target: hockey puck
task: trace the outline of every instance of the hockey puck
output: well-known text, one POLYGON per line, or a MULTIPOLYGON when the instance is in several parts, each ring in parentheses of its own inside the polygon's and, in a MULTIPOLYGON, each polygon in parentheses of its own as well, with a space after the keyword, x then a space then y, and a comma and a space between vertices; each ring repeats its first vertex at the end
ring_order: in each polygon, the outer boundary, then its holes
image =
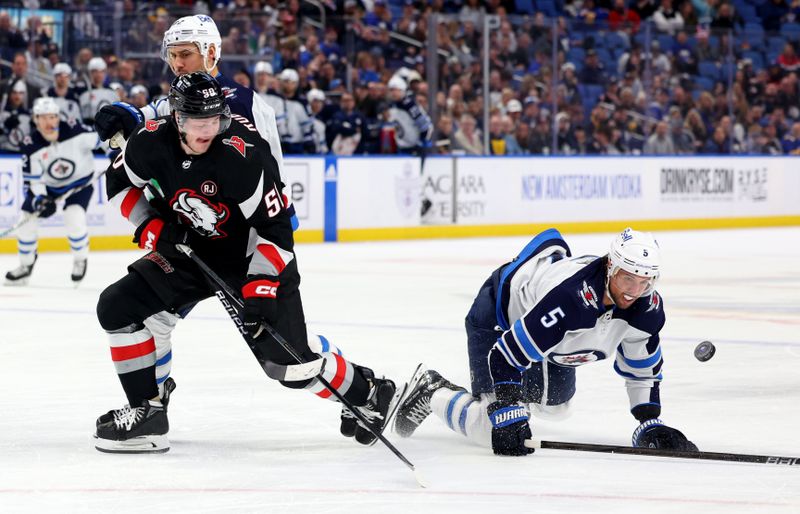
POLYGON ((714 345, 709 341, 703 341, 698 344, 694 351, 694 355, 696 359, 702 362, 708 361, 714 356, 716 349, 714 345))

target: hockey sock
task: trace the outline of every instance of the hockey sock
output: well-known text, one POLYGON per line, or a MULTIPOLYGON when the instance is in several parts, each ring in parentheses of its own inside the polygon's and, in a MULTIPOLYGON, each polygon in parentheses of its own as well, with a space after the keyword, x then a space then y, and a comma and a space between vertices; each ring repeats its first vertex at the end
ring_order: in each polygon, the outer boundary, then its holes
MULTIPOLYGON (((336 353, 322 353, 321 355, 326 361, 321 375, 326 381, 355 406, 361 406, 366 404, 370 386, 367 380, 360 371, 355 369, 354 365, 336 353)), ((339 401, 319 380, 313 379, 305 388, 319 397, 339 401)))
POLYGON ((431 398, 431 409, 433 413, 445 422, 450 429, 481 445, 489 444, 491 432, 491 425, 486 414, 486 402, 477 400, 470 394, 462 390, 456 391, 445 388, 441 388, 434 392, 431 398))
POLYGON ((73 205, 66 206, 63 212, 63 215, 72 254, 75 259, 87 259, 89 251, 89 239, 86 216, 86 211, 79 205, 73 205))
POLYGON ((38 219, 33 219, 20 226, 17 232, 17 245, 21 265, 29 266, 33 264, 35 260, 38 247, 38 219))
POLYGON ((155 377, 156 355, 154 338, 148 329, 144 328, 131 331, 128 327, 118 331, 109 333, 109 340, 113 362, 130 405, 140 405, 143 400, 147 400, 157 397, 159 393, 155 377))

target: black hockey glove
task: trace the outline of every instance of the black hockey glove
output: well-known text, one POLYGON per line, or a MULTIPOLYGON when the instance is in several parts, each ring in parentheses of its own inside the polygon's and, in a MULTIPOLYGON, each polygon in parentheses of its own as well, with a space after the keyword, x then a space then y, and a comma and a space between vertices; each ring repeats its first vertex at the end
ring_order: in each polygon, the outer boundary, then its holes
POLYGON ((4 124, 5 130, 9 133, 15 129, 20 125, 20 118, 16 115, 11 115, 5 120, 4 124))
POLYGON ((103 106, 97 113, 94 120, 94 126, 101 140, 106 141, 112 137, 121 130, 126 141, 136 126, 145 120, 141 111, 137 107, 125 102, 116 102, 112 104, 103 106))
POLYGON ((56 211, 56 204, 54 198, 47 195, 36 195, 32 201, 32 209, 37 213, 40 218, 47 218, 53 215, 56 211))
POLYGON ((242 319, 244 327, 252 338, 256 338, 262 330, 261 326, 263 322, 274 325, 277 318, 277 293, 280 283, 276 277, 264 275, 249 276, 247 281, 242 287, 242 294, 244 301, 244 305, 242 319))
POLYGON ((634 432, 632 438, 633 447, 652 448, 673 451, 698 451, 697 446, 686 438, 684 434, 678 430, 667 426, 658 418, 654 418, 643 422, 634 432))
POLYGON ((141 224, 137 229, 134 236, 133 242, 137 243, 140 248, 151 251, 156 251, 168 259, 179 257, 184 257, 186 256, 175 247, 176 244, 188 244, 188 231, 185 226, 172 223, 167 223, 162 219, 158 217, 150 217, 141 224))
POLYGON ((487 412, 493 427, 492 432, 492 447, 495 455, 523 456, 534 452, 534 448, 525 447, 525 441, 533 436, 528 422, 529 416, 527 409, 519 400, 521 396, 521 386, 514 384, 501 384, 495 387, 495 392, 497 400, 488 406, 487 412))

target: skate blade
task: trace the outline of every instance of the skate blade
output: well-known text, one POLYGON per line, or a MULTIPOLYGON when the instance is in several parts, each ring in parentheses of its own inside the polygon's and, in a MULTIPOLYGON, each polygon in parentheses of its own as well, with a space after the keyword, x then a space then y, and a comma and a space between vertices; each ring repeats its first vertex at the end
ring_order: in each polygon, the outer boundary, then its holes
POLYGON ((13 280, 5 279, 5 283, 3 283, 7 286, 16 287, 20 287, 25 286, 29 283, 29 278, 22 278, 24 279, 13 280))
MULTIPOLYGON (((411 389, 411 382, 403 383, 402 387, 398 387, 390 403, 389 410, 387 411, 386 420, 383 426, 383 429, 381 433, 385 432, 387 428, 393 425, 395 416, 400 406, 403 402, 411 389)), ((424 370, 423 364, 420 364, 415 372, 414 378, 421 368, 423 374, 424 370)), ((375 440, 364 446, 372 446, 377 442, 378 438, 373 439, 375 440)))
POLYGON ((95 448, 99 451, 106 453, 126 453, 131 454, 154 453, 164 453, 170 450, 170 446, 169 441, 166 435, 158 435, 144 436, 122 441, 109 440, 98 438, 95 434, 94 439, 95 448))
POLYGON ((420 363, 415 370, 411 378, 405 386, 402 396, 394 407, 394 411, 391 420, 393 425, 391 430, 402 437, 409 437, 407 436, 403 436, 397 429, 394 423, 396 420, 394 418, 399 408, 403 403, 410 392, 415 389, 427 370, 427 368, 424 363, 420 363))

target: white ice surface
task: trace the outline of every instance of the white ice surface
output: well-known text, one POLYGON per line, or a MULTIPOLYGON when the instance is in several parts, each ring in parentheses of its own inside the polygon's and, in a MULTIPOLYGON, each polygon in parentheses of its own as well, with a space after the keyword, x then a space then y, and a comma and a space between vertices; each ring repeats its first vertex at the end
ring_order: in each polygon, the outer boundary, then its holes
MULTIPOLYGON (((381 444, 366 449, 338 435, 339 405, 279 386, 266 378, 220 306, 212 299, 204 302, 175 330, 173 375, 179 385, 170 408, 172 450, 162 455, 110 455, 97 452, 90 443, 96 416, 125 403, 95 311, 98 293, 122 275, 137 253, 92 253, 87 278, 77 291, 70 284, 71 257, 66 254, 42 254, 28 288, 0 287, 0 512, 262 512, 337 513, 376 512, 691 513, 800 513, 800 466, 788 467, 544 450, 526 458, 499 458, 447 429, 435 416, 426 421, 411 440, 386 433, 431 484, 429 490, 416 487, 412 473, 381 444)), ((665 300, 663 419, 682 430, 705 451, 800 456, 800 228, 657 233, 664 252, 664 273, 659 288, 665 300), (691 351, 704 338, 715 342, 718 354, 707 363, 696 362, 691 351)), ((524 238, 455 240, 298 246, 306 317, 311 327, 343 348, 347 357, 398 380, 405 380, 421 360, 456 383, 467 384, 468 374, 463 319, 478 288, 494 268, 515 255, 528 240, 524 238)), ((534 434, 542 439, 627 445, 636 421, 630 416, 624 385, 607 361, 580 367, 572 417, 560 422, 535 420, 534 434)), ((566 235, 574 254, 603 253, 611 235, 566 235)), ((0 270, 16 267, 16 255, 0 255, 0 270)))

